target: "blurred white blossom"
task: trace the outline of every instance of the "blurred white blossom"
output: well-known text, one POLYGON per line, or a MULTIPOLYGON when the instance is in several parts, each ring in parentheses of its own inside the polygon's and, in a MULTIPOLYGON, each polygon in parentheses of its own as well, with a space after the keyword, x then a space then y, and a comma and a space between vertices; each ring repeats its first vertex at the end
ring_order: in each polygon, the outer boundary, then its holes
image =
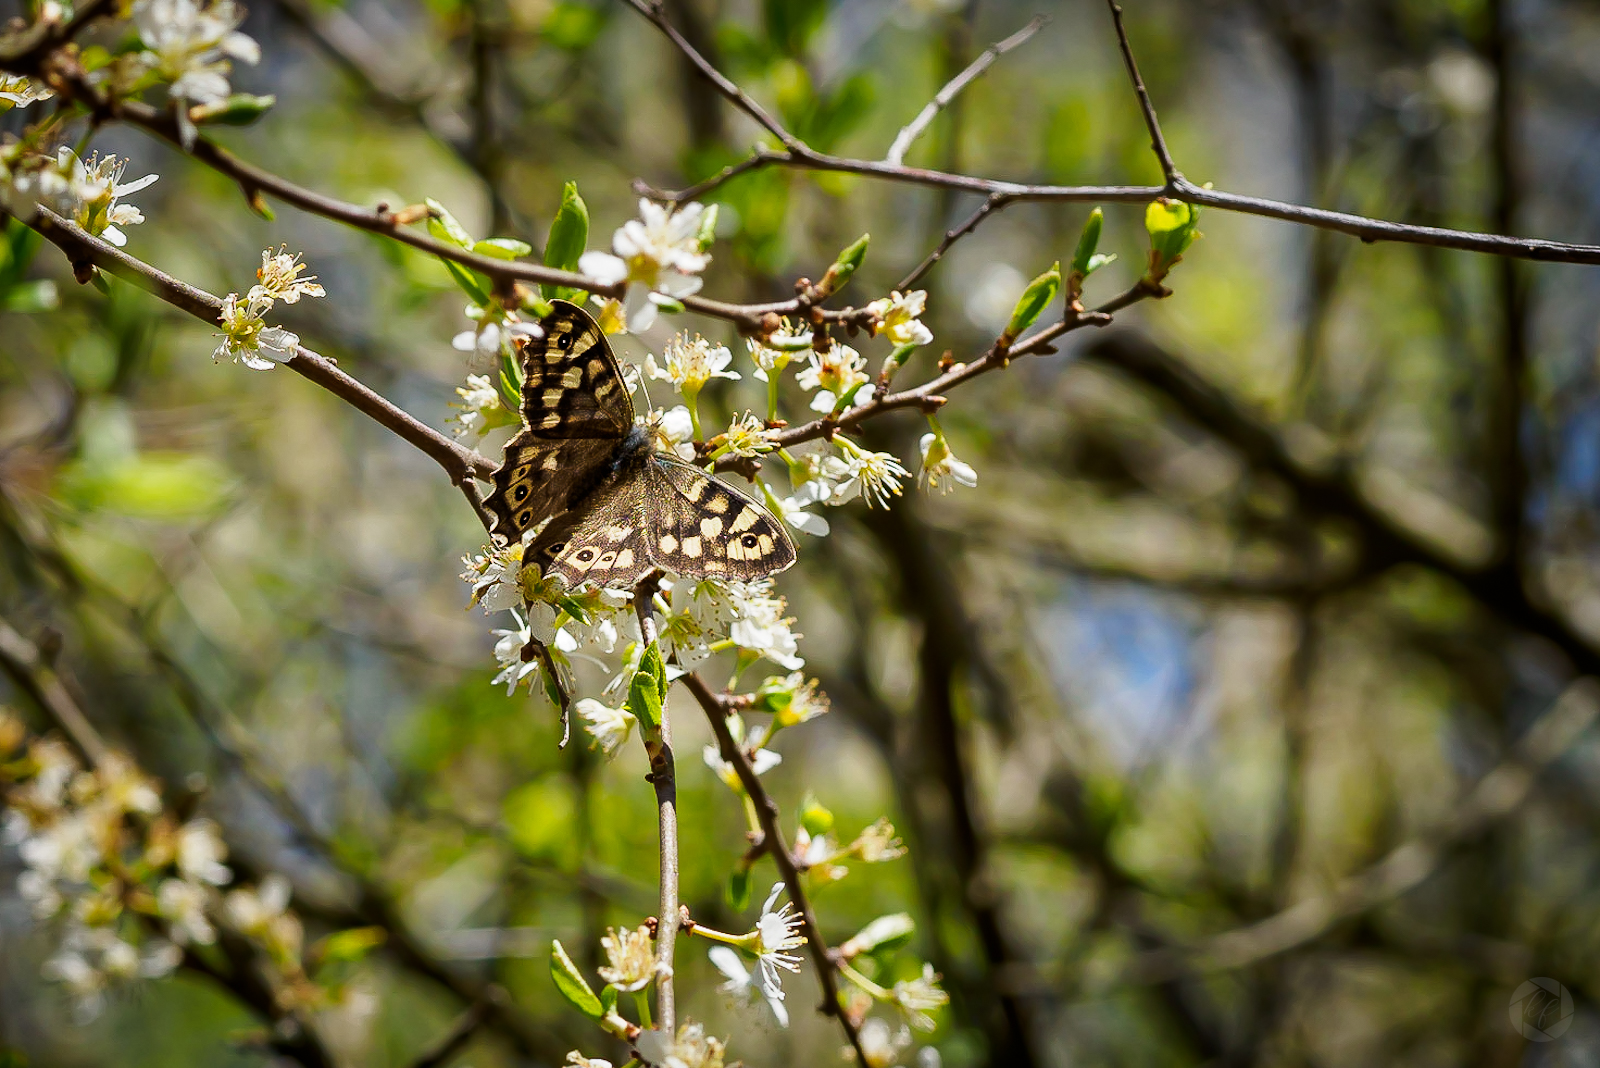
POLYGON ((749 1004, 759 996, 764 1000, 781 1026, 788 1027, 789 1018, 782 996, 773 997, 759 984, 736 950, 726 945, 715 945, 707 953, 712 963, 725 978, 718 988, 737 1004, 749 1004))
POLYGON ((910 1025, 917 1030, 931 1033, 937 1024, 928 1014, 928 1010, 938 1009, 948 1004, 949 996, 939 985, 940 976, 935 972, 932 965, 925 963, 920 978, 908 981, 903 980, 895 983, 891 991, 891 997, 904 1013, 910 1025))
POLYGON ((584 728, 592 737, 607 759, 613 758, 630 736, 638 718, 624 708, 615 708, 593 698, 583 698, 576 703, 575 710, 584 724, 584 728))
POLYGON ((54 95, 53 91, 43 87, 24 76, 12 75, 0 70, 0 101, 4 101, 15 107, 25 107, 34 102, 49 99, 54 95))
POLYGON ((657 1030, 644 1030, 635 1041, 635 1047, 648 1063, 659 1068, 724 1068, 724 1042, 705 1034, 702 1024, 686 1022, 679 1027, 676 1037, 657 1030))
POLYGON ((216 0, 204 5, 197 0, 136 0, 132 8, 132 20, 145 49, 138 58, 143 68, 169 84, 169 93, 175 102, 183 147, 192 147, 196 131, 188 115, 188 107, 226 101, 232 90, 229 81, 232 59, 254 64, 260 60, 260 48, 253 39, 237 30, 245 14, 232 0, 216 0))

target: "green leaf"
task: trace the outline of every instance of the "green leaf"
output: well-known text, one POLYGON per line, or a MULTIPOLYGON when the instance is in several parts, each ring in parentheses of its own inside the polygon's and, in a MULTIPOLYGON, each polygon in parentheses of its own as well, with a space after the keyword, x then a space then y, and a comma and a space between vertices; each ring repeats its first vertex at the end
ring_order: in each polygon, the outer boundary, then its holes
POLYGON ((1151 248, 1163 262, 1162 266, 1170 267, 1188 248, 1199 235, 1197 228, 1199 209, 1184 202, 1163 198, 1150 203, 1146 210, 1145 224, 1151 240, 1151 248))
POLYGON ((705 251, 712 247, 715 241, 720 212, 720 205, 712 204, 705 208, 702 214, 700 226, 696 236, 701 251, 705 251))
POLYGON ((370 952, 383 944, 387 938, 387 932, 383 927, 369 926, 338 931, 321 940, 317 954, 323 962, 352 962, 361 960, 370 952))
POLYGON ((608 1016, 614 1011, 618 1000, 618 988, 614 985, 609 983, 601 990, 600 997, 603 1016, 608 1016))
POLYGON ((1072 261, 1071 271, 1080 277, 1086 277, 1094 268, 1093 261, 1103 225, 1103 211, 1097 206, 1089 215, 1079 239, 1072 261))
MULTIPOLYGON (((564 183, 561 203, 552 222, 545 247, 544 260, 546 266, 574 272, 587 246, 590 223, 587 207, 580 195, 574 180, 564 183)), ((583 292, 569 287, 544 283, 540 288, 547 299, 583 300, 583 292)))
POLYGON ((489 278, 473 270, 453 261, 441 258, 441 261, 459 287, 480 307, 487 306, 492 300, 493 284, 489 278))
POLYGON ((438 240, 464 248, 471 248, 474 242, 466 230, 442 204, 432 198, 427 198, 424 203, 431 210, 426 225, 430 234, 438 240))
POLYGON ((593 992, 558 940, 553 940, 550 963, 551 975, 559 992, 571 1004, 586 1016, 596 1021, 604 1017, 604 1009, 601 1001, 593 992))
POLYGON ((508 238, 489 238, 475 242, 472 246, 472 251, 482 255, 497 259, 509 261, 528 255, 532 252, 532 246, 524 242, 508 238))
POLYGON ((836 291, 844 285, 863 262, 870 240, 870 234, 863 234, 860 238, 840 252, 834 263, 830 266, 821 284, 823 289, 830 293, 836 291))
POLYGON ((1058 261, 1048 270, 1031 281, 1016 304, 1003 336, 1003 340, 1009 343, 1035 322, 1057 295, 1061 285, 1060 265, 1058 261))
POLYGON ((734 911, 741 912, 748 907, 751 897, 752 874, 748 868, 739 868, 730 874, 725 890, 726 901, 734 911))
POLYGON ((252 124, 273 108, 277 101, 275 96, 236 93, 223 100, 190 108, 189 117, 196 125, 217 124, 236 126, 246 126, 252 124))
POLYGON ((665 668, 657 642, 652 642, 645 650, 630 685, 629 695, 625 707, 637 717, 649 729, 660 729, 667 687, 665 668))

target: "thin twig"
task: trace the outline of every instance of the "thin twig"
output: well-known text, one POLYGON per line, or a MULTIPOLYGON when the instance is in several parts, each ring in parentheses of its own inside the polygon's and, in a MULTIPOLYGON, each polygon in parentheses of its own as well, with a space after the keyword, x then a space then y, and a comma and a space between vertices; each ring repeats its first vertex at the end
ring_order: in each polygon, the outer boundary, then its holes
POLYGON ((809 151, 806 145, 790 133, 773 117, 707 60, 680 34, 665 17, 659 0, 628 0, 630 5, 659 29, 695 66, 716 88, 718 92, 780 140, 791 152, 802 153, 809 151))
MULTIPOLYGON (((654 788, 658 811, 660 883, 656 929, 657 963, 657 1028, 669 1035, 676 1033, 674 977, 676 936, 680 927, 678 826, 675 768, 668 704, 662 701, 660 726, 641 724, 641 732, 651 769, 647 777, 654 788)), ((662 574, 653 570, 635 588, 634 606, 640 628, 642 643, 646 648, 657 642, 658 636, 653 607, 653 601, 662 574)))
POLYGON ((837 972, 837 961, 824 938, 793 857, 779 824, 779 808, 765 790, 747 756, 733 737, 726 721, 728 709, 723 698, 711 690, 696 673, 688 673, 681 680, 705 711, 717 740, 722 758, 732 766, 754 806, 762 832, 762 844, 774 860, 791 899, 800 916, 809 951, 815 965, 823 995, 820 1011, 837 1017, 860 1066, 869 1063, 862 1045, 857 1023, 841 1003, 837 972))
POLYGON ((895 289, 903 292, 908 290, 941 260, 954 244, 974 231, 991 214, 1003 209, 1013 199, 1007 194, 994 192, 963 223, 945 233, 939 245, 909 274, 896 285, 895 289))
POLYGON ((1107 0, 1110 10, 1123 60, 1134 88, 1151 142, 1151 146, 1160 164, 1164 176, 1169 186, 1174 188, 1183 182, 1183 178, 1176 166, 1163 136, 1152 101, 1139 72, 1123 22, 1121 6, 1114 0, 1107 0))
POLYGON ((1049 21, 1045 15, 1037 15, 1020 30, 988 48, 961 72, 944 85, 931 101, 898 134, 885 156, 885 162, 895 165, 903 163, 905 155, 913 143, 927 128, 938 114, 952 102, 959 93, 980 76, 1001 56, 1031 39, 1049 21))
POLYGON ((37 644, 27 639, 0 617, 0 668, 29 699, 49 717, 91 766, 99 766, 109 754, 109 748, 45 658, 37 644))

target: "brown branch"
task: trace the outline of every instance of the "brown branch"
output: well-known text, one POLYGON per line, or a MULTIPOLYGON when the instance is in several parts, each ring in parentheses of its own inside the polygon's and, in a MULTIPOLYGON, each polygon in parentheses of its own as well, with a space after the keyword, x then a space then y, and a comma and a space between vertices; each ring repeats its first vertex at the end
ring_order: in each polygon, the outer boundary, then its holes
POLYGON ((963 70, 943 86, 929 103, 899 132, 885 156, 885 162, 897 165, 903 163, 905 155, 915 141, 927 128, 942 110, 947 107, 962 90, 988 70, 999 57, 1027 42, 1047 23, 1047 16, 1038 15, 1017 32, 988 48, 963 70))
MULTIPOLYGON (((897 182, 972 192, 987 195, 1001 194, 1018 201, 1062 203, 1067 202, 1142 203, 1162 195, 1192 204, 1344 233, 1368 243, 1382 241, 1420 245, 1545 262, 1600 264, 1600 245, 1587 245, 1405 224, 1196 186, 1174 168, 1163 186, 1064 186, 1020 183, 821 153, 799 142, 779 150, 758 147, 750 156, 709 179, 680 190, 659 189, 641 182, 635 186, 644 195, 674 204, 705 195, 735 177, 774 165, 821 172, 848 173, 897 182)), ((1158 126, 1153 128, 1158 155, 1165 153, 1158 126)), ((703 57, 688 50, 697 66, 710 67, 703 57)), ((653 23, 667 30, 658 11, 649 16, 653 23)), ((668 34, 677 46, 685 47, 675 33, 668 34)), ((1162 156, 1163 167, 1170 163, 1170 155, 1162 156)), ((642 10, 641 0, 629 1, 642 10)))
POLYGON ((1176 188, 1185 181, 1177 168, 1169 150, 1159 124, 1153 104, 1138 69, 1122 18, 1122 7, 1114 0, 1108 0, 1121 54, 1137 97, 1146 127, 1151 139, 1151 147, 1156 156, 1168 185, 1176 188))
MULTIPOLYGON (((666 702, 662 702, 659 726, 641 723, 641 733, 651 769, 647 776, 655 791, 658 815, 659 867, 659 900, 655 936, 657 951, 657 1028, 669 1035, 676 1034, 675 989, 674 985, 675 941, 680 925, 677 796, 671 727, 666 702)), ((646 648, 656 643, 658 636, 653 610, 653 598, 659 586, 661 572, 652 570, 635 589, 634 606, 640 628, 642 643, 646 648)))
POLYGON ((1013 199, 1009 194, 995 193, 989 196, 967 219, 954 229, 946 231, 940 243, 924 260, 896 285, 895 289, 903 292, 908 290, 940 261, 953 245, 966 236, 970 234, 992 214, 1004 209, 1013 199))
POLYGON ((820 1012, 837 1017, 860 1066, 869 1065, 856 1022, 841 1004, 835 956, 824 939, 792 854, 779 825, 779 811, 776 803, 765 790, 747 756, 732 736, 726 721, 729 710, 723 697, 713 692, 696 673, 688 673, 679 680, 690 690, 705 712, 715 735, 722 758, 732 765, 755 809, 762 833, 762 845, 772 857, 800 917, 823 995, 820 1012))
POLYGON ((707 60, 679 33, 666 18, 659 0, 628 0, 629 5, 655 25, 698 69, 703 76, 714 85, 721 95, 771 133, 791 152, 807 152, 806 146, 789 132, 773 117, 707 60))
POLYGON ((49 23, 38 21, 25 32, 38 38, 29 42, 20 51, 0 55, 0 69, 15 74, 32 75, 52 51, 73 39, 88 22, 106 13, 106 9, 112 6, 112 0, 85 0, 74 12, 71 18, 63 22, 49 23))
MULTIPOLYGON (((470 490, 469 500, 483 514, 470 480, 475 477, 488 478, 496 465, 423 423, 337 367, 332 361, 302 346, 283 365, 333 393, 436 461, 457 485, 470 490)), ((76 271, 91 265, 123 280, 204 321, 216 323, 223 303, 218 297, 171 276, 88 233, 75 224, 42 208, 29 226, 65 253, 76 271)))

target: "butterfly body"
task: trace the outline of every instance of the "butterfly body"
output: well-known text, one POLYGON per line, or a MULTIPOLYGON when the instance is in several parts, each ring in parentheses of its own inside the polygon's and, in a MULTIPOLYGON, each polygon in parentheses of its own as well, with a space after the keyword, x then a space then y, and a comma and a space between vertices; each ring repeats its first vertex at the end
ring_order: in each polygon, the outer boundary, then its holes
POLYGON ((493 533, 509 542, 550 520, 524 551, 524 559, 574 586, 586 582, 615 587, 631 586, 654 568, 699 578, 754 580, 788 568, 796 555, 783 525, 758 503, 693 466, 657 451, 650 429, 637 425, 631 400, 615 358, 599 327, 580 307, 558 299, 541 324, 544 336, 528 344, 523 352, 522 429, 507 443, 504 462, 494 475, 495 489, 484 502, 494 518, 493 533))

